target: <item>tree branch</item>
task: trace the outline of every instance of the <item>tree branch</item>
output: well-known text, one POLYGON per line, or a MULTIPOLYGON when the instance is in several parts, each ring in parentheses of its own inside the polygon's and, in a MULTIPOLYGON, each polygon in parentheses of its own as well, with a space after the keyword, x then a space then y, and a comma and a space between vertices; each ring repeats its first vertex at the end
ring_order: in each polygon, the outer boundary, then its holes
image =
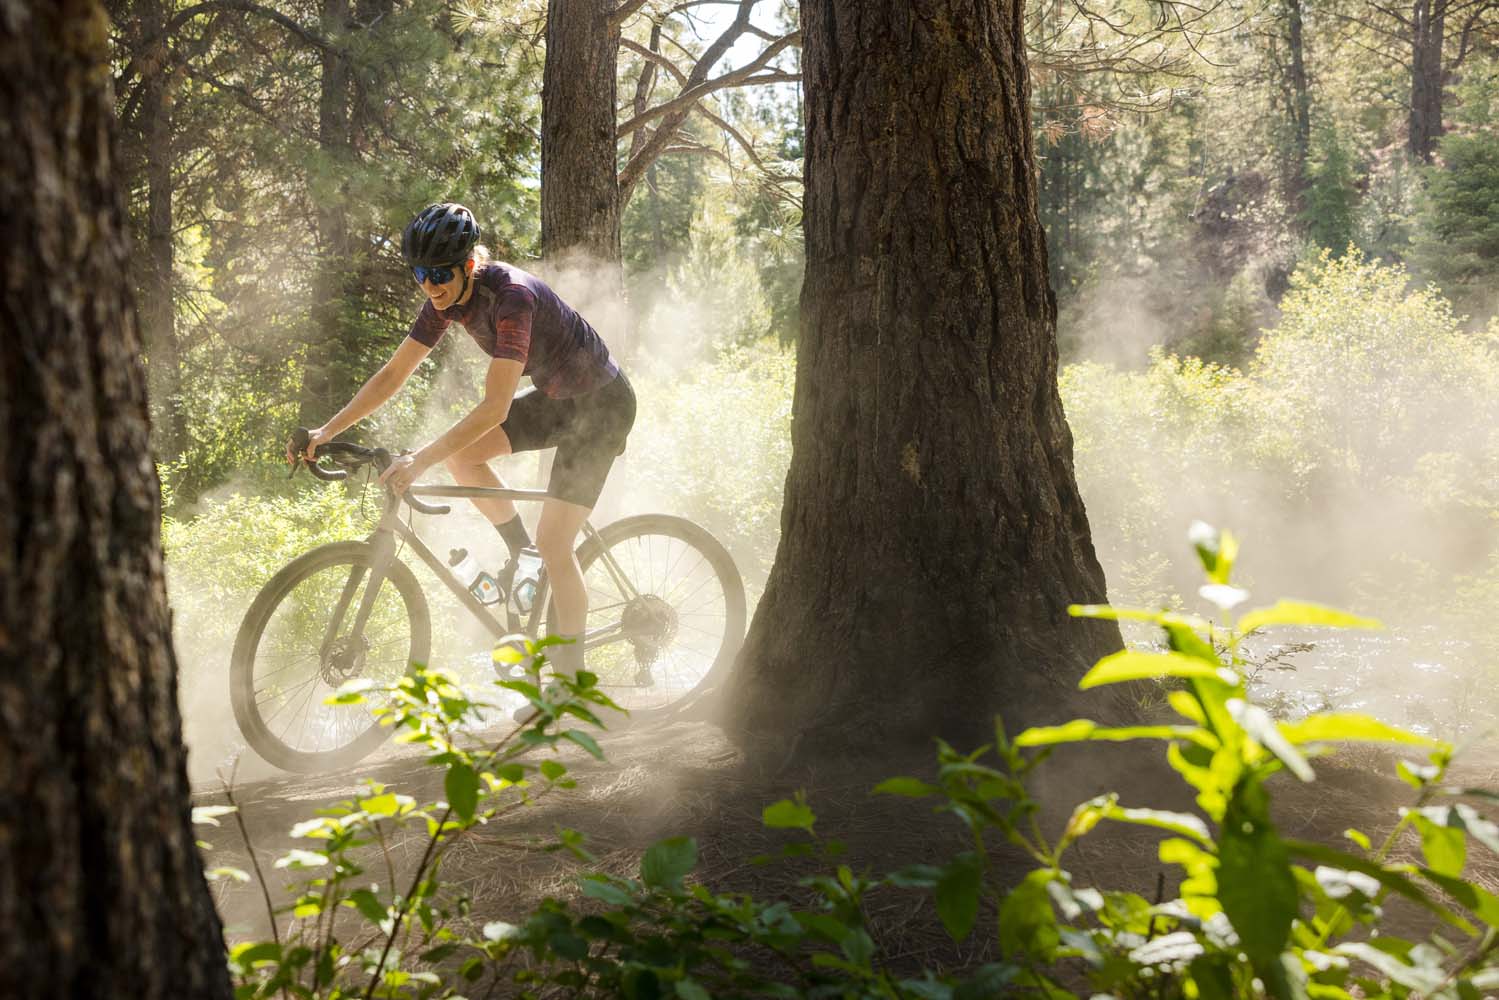
MULTIPOLYGON (((266 18, 282 26, 311 45, 323 50, 341 54, 343 50, 325 37, 280 12, 249 0, 206 0, 175 13, 161 33, 141 43, 140 53, 150 53, 190 20, 202 14, 230 10, 253 14, 266 18)), ((137 54, 130 59, 115 82, 117 90, 129 82, 138 70, 141 55, 137 54)))
POLYGON ((646 4, 647 0, 625 0, 609 14, 608 25, 611 32, 619 30, 627 19, 646 4))
POLYGON ((709 80, 696 83, 671 100, 634 117, 617 127, 617 134, 624 135, 657 118, 691 109, 692 105, 707 95, 728 87, 742 85, 748 82, 788 82, 800 79, 800 74, 768 73, 751 81, 753 74, 764 67, 770 59, 787 47, 801 42, 801 32, 797 31, 780 38, 767 48, 753 61, 738 69, 709 80))

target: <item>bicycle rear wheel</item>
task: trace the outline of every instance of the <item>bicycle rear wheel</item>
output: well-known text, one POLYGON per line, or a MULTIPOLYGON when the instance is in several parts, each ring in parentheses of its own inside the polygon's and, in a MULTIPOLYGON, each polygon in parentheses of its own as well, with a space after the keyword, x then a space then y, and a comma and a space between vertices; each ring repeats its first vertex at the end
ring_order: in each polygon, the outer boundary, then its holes
POLYGON ((356 635, 354 625, 367 589, 374 549, 365 542, 340 542, 319 547, 293 560, 268 582, 252 604, 240 628, 231 663, 231 693, 234 713, 242 734, 264 760, 289 771, 314 772, 349 764, 368 754, 388 737, 390 730, 378 725, 372 714, 381 700, 370 694, 364 704, 328 705, 323 701, 349 680, 363 676, 388 686, 417 663, 425 663, 430 649, 430 624, 426 602, 413 572, 401 562, 390 560, 366 624, 356 635))
MULTIPOLYGON (((746 602, 742 580, 730 554, 708 531, 685 519, 664 515, 642 515, 611 523, 579 548, 578 557, 590 601, 585 636, 585 669, 599 676, 599 687, 637 719, 663 714, 706 686, 731 665, 742 643, 746 622, 746 602)), ((556 609, 548 604, 548 634, 556 609)))

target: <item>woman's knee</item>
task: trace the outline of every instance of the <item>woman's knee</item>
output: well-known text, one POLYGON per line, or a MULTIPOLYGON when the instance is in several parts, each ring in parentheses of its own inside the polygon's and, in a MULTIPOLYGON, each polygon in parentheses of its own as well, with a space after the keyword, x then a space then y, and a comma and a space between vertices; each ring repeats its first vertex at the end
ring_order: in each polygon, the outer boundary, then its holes
POLYGON ((478 441, 452 454, 445 460, 445 464, 452 473, 458 474, 460 470, 487 465, 488 461, 511 453, 510 441, 501 431, 486 436, 478 441))
POLYGON ((534 543, 538 552, 549 567, 559 565, 570 558, 573 550, 574 538, 563 537, 561 532, 538 530, 534 543))

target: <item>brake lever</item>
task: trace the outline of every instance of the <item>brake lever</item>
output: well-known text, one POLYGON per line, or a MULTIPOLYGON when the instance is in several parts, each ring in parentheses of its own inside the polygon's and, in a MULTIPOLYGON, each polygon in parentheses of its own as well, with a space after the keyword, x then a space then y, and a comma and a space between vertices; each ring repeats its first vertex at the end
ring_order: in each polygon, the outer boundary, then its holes
POLYGON ((298 427, 292 432, 291 443, 293 457, 288 479, 293 478, 301 465, 306 461, 305 453, 310 440, 310 431, 306 428, 298 427))
MULTIPOLYGON (((408 492, 401 495, 401 499, 417 512, 434 516, 450 513, 451 505, 436 505, 428 504, 412 495, 408 492)), ((393 460, 391 454, 385 448, 376 448, 374 466, 383 473, 389 466, 393 460)), ((401 454, 409 454, 408 451, 401 454)))

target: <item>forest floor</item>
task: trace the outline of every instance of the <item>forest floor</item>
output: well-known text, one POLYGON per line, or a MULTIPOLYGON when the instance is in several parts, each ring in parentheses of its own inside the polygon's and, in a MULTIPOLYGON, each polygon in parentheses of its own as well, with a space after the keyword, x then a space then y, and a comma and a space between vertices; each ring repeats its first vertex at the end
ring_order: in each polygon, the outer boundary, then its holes
MULTIPOLYGON (((545 795, 530 806, 477 830, 454 847, 444 868, 445 880, 461 884, 474 901, 473 918, 518 923, 545 896, 577 897, 576 876, 590 870, 637 876, 642 852, 661 837, 694 836, 700 858, 693 877, 716 891, 752 892, 759 898, 806 898, 795 882, 813 863, 754 865, 748 860, 797 838, 796 832, 765 829, 760 812, 768 804, 805 790, 820 837, 846 843, 845 862, 855 870, 879 875, 913 863, 939 864, 972 845, 955 816, 934 812, 933 801, 869 794, 878 782, 893 775, 933 776, 936 753, 924 751, 826 761, 768 774, 756 769, 717 727, 700 721, 639 726, 607 736, 602 763, 571 745, 561 756, 579 786, 545 795), (564 851, 543 851, 562 827, 582 831, 597 862, 585 864, 564 851)), ((243 781, 234 791, 274 897, 285 902, 288 872, 271 868, 274 859, 294 847, 314 846, 288 837, 290 828, 323 806, 353 795, 359 779, 371 778, 421 802, 443 798, 441 773, 424 765, 415 750, 389 747, 342 774, 243 781)), ((1283 773, 1272 780, 1273 811, 1282 834, 1347 847, 1342 831, 1353 826, 1380 843, 1415 793, 1394 775, 1395 756, 1360 750, 1316 761, 1318 781, 1306 785, 1283 773)), ((1192 810, 1190 791, 1167 765, 1159 743, 1063 747, 1039 774, 1033 790, 1042 805, 1041 828, 1054 839, 1077 803, 1103 792, 1118 791, 1123 805, 1192 810)), ((967 942, 956 946, 942 929, 927 891, 882 889, 869 899, 870 929, 891 967, 904 975, 925 968, 966 968, 994 958, 993 912, 985 914, 967 942)), ((1075 885, 1135 891, 1153 899, 1162 891, 1173 896, 1179 870, 1156 859, 1157 834, 1141 828, 1106 822, 1067 854, 1075 885)), ((215 883, 228 937, 236 942, 268 936, 264 903, 254 886, 215 883)), ((239 834, 229 823, 207 831, 209 864, 251 868, 239 834)), ((1462 762, 1454 779, 1466 785, 1499 789, 1499 763, 1462 762)), ((1472 851, 1467 875, 1491 888, 1499 888, 1499 857, 1472 851)), ((1035 865, 1018 853, 995 844, 999 870, 1017 881, 1035 865)), ((394 848, 397 868, 411 869, 425 843, 417 838, 394 848)), ((217 783, 199 786, 198 805, 225 801, 217 783)), ((1421 917, 1392 909, 1392 918, 1420 933, 1421 917)), ((1419 842, 1413 837, 1398 846, 1396 854, 1418 860, 1419 842)))

